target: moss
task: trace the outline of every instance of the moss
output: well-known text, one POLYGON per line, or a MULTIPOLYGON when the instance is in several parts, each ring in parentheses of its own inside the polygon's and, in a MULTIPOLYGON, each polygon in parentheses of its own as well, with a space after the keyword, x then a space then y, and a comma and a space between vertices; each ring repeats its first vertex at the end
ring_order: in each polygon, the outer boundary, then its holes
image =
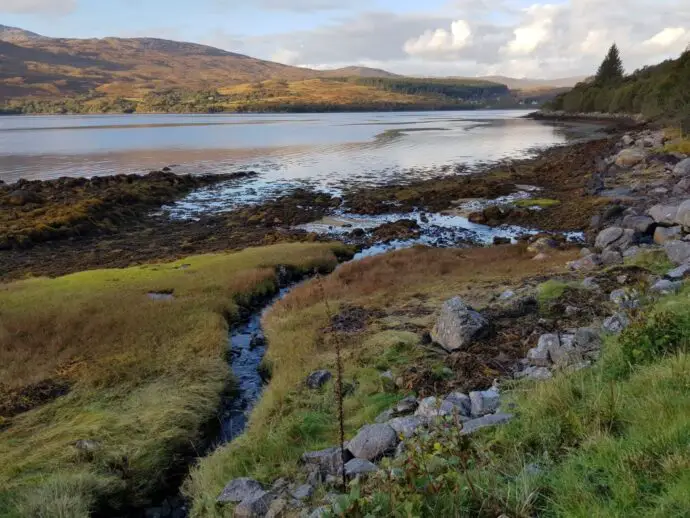
POLYGON ((514 203, 517 207, 524 208, 534 208, 532 207, 547 208, 557 206, 561 203, 559 200, 543 198, 544 199, 533 199, 519 200, 514 203))
POLYGON ((537 291, 537 299, 541 307, 545 307, 562 297, 566 290, 570 285, 566 282, 553 279, 539 285, 537 291))

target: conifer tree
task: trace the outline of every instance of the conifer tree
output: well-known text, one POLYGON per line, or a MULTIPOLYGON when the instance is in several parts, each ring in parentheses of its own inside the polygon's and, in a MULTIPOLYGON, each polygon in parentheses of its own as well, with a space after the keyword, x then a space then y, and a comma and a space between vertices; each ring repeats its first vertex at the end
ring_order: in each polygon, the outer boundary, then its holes
POLYGON ((624 75, 624 70, 619 50, 615 42, 610 48, 604 60, 597 71, 596 78, 596 82, 600 84, 605 84, 614 83, 623 79, 624 75))

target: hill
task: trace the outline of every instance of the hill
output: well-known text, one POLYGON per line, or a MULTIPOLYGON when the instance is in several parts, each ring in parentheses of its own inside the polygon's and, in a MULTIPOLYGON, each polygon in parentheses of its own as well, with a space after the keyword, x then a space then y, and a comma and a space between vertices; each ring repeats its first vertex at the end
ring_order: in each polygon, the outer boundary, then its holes
POLYGON ((553 89, 572 88, 578 83, 586 80, 587 76, 580 76, 552 79, 515 78, 503 76, 485 76, 478 79, 504 84, 512 90, 516 90, 527 91, 553 89))
POLYGON ((329 70, 322 70, 320 74, 323 77, 341 77, 345 76, 350 77, 384 77, 393 78, 402 76, 381 69, 357 66, 350 66, 337 69, 329 70))

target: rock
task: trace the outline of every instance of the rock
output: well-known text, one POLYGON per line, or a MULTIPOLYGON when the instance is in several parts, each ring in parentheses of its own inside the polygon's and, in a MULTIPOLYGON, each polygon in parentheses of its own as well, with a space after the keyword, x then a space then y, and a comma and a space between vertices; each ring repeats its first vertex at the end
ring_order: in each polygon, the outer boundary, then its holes
POLYGON ((264 518, 269 511, 271 505, 276 498, 276 495, 270 492, 265 491, 261 491, 249 495, 238 504, 234 510, 234 518, 264 518))
POLYGON ((565 316, 568 317, 574 317, 580 314, 581 310, 577 307, 575 306, 566 306, 564 312, 565 316))
POLYGON ((603 250, 609 248, 618 248, 622 250, 627 248, 634 243, 635 233, 632 229, 625 229, 618 227, 610 227, 601 231, 598 235, 595 242, 595 246, 603 250))
POLYGON ((320 370, 313 372, 307 377, 306 382, 307 387, 311 389, 317 389, 321 387, 327 383, 332 377, 332 373, 327 370, 320 370))
POLYGON ((579 256, 582 258, 588 257, 588 256, 592 255, 593 252, 588 248, 582 248, 579 253, 579 256))
POLYGON ((515 296, 515 292, 511 290, 507 290, 503 292, 499 297, 500 300, 508 300, 514 297, 515 296))
POLYGON ((415 416, 419 416, 428 419, 452 415, 461 411, 452 403, 433 396, 431 396, 421 400, 418 408, 415 413, 415 416))
MULTIPOLYGON (((318 468, 320 473, 325 474, 338 475, 341 471, 343 465, 342 458, 342 453, 340 447, 332 447, 323 450, 308 452, 304 453, 301 458, 302 463, 306 465, 318 468)), ((345 450, 345 462, 352 460, 353 456, 348 446, 345 450)))
POLYGON ((630 229, 638 233, 643 234, 647 234, 651 233, 655 224, 654 219, 649 216, 630 215, 624 218, 622 224, 623 228, 630 229))
POLYGON ((417 408, 418 408, 419 404, 416 398, 412 396, 406 397, 397 404, 395 408, 396 415, 408 415, 414 413, 417 408))
POLYGON ((309 499, 313 494, 315 490, 313 486, 309 484, 303 484, 298 487, 291 492, 291 496, 297 500, 303 501, 309 499))
POLYGON ((280 478, 276 480, 275 480, 272 485, 271 487, 271 491, 277 494, 283 493, 289 487, 290 483, 286 478, 280 478))
POLYGON ((664 247, 667 256, 672 263, 679 265, 690 261, 690 243, 676 240, 665 242, 664 247))
POLYGON ((488 327, 488 321, 480 314, 464 303, 460 297, 456 297, 444 303, 441 313, 432 332, 432 339, 448 351, 452 352, 461 349, 465 348, 484 333, 488 327))
POLYGON ((507 245, 511 244, 511 239, 506 237, 494 236, 493 240, 493 244, 496 245, 507 245))
POLYGON ((623 264, 623 256, 620 252, 613 250, 605 250, 601 255, 602 264, 606 266, 610 266, 619 264, 623 264))
POLYGON ((532 366, 541 367, 547 367, 552 364, 561 365, 561 366, 571 362, 577 355, 572 343, 574 339, 573 335, 544 334, 540 336, 537 347, 533 348, 528 352, 527 359, 532 366))
POLYGON ((471 401, 471 415, 474 417, 481 417, 494 412, 498 409, 500 402, 500 395, 497 389, 493 388, 485 391, 476 391, 470 392, 469 397, 471 401))
POLYGON ((686 158, 677 164, 676 165, 673 170, 673 176, 686 176, 690 175, 690 158, 686 158))
POLYGON ((394 429, 387 424, 374 424, 365 426, 359 430, 358 434, 350 442, 348 448, 351 453, 357 458, 369 460, 375 460, 389 453, 393 453, 398 442, 398 438, 394 429))
POLYGON ((571 364, 579 359, 579 354, 572 345, 574 339, 574 335, 564 334, 559 336, 559 340, 557 344, 554 344, 549 347, 549 355, 552 362, 557 366, 562 367, 571 364))
POLYGON ((567 267, 571 270, 576 271, 589 271, 593 270, 597 268, 603 264, 602 256, 598 254, 593 254, 578 260, 571 261, 567 263, 567 267))
POLYGON ((622 252, 624 253, 623 254, 624 259, 631 258, 636 256, 642 252, 642 248, 638 246, 633 246, 622 252))
POLYGON ((533 242, 528 246, 527 251, 533 253, 544 253, 554 249, 558 248, 559 244, 555 239, 548 237, 539 237, 533 242))
POLYGON ((91 439, 83 439, 75 442, 74 447, 79 450, 90 454, 96 452, 102 448, 101 442, 91 439))
POLYGON ((583 278, 582 284, 583 288, 590 290, 601 290, 601 288, 594 277, 588 277, 584 279, 583 278))
POLYGON ((218 497, 216 502, 223 503, 238 503, 255 494, 259 494, 264 493, 264 490, 260 483, 255 480, 248 478, 238 478, 229 482, 218 497))
POLYGON ((329 515, 331 509, 327 506, 321 506, 321 507, 314 509, 308 516, 308 518, 324 518, 329 515))
POLYGON ((690 274, 690 263, 685 263, 674 269, 673 269, 666 273, 665 277, 671 280, 679 280, 683 279, 690 274))
POLYGON ((518 372, 515 376, 518 380, 519 379, 525 378, 537 381, 541 381, 549 379, 553 377, 551 370, 546 367, 527 366, 523 371, 518 372))
POLYGON ((639 298, 637 293, 633 291, 631 292, 625 289, 616 289, 610 293, 609 300, 621 309, 635 309, 639 307, 640 303, 639 298))
POLYGON ((42 200, 36 193, 26 190, 20 189, 14 191, 10 193, 8 197, 8 201, 10 205, 19 206, 23 206, 30 203, 38 203, 42 200))
POLYGON ((680 195, 684 195, 690 193, 690 175, 684 177, 674 186, 672 190, 673 194, 680 195))
POLYGON ((471 434, 483 428, 504 424, 513 419, 514 415, 513 414, 499 413, 497 414, 491 414, 464 423, 461 433, 465 435, 471 434))
POLYGON ((345 466, 345 473, 348 478, 353 478, 357 476, 364 475, 378 471, 379 469, 376 465, 369 461, 364 459, 356 458, 348 462, 345 466))
POLYGON ((465 394, 460 392, 453 392, 446 396, 444 400, 450 403, 459 410, 460 415, 468 417, 471 416, 472 406, 471 398, 465 394))
POLYGON ((615 163, 618 167, 625 168, 630 168, 644 161, 646 157, 646 153, 640 149, 632 148, 627 148, 619 152, 615 159, 615 163))
POLYGON ((627 134, 622 137, 621 142, 623 146, 627 147, 631 146, 635 142, 634 138, 627 134))
POLYGON ((604 320, 602 327, 606 332, 614 334, 618 334, 624 330, 625 328, 629 326, 630 322, 628 318, 625 314, 621 313, 616 313, 616 314, 604 320))
POLYGON ((405 439, 412 437, 420 427, 426 426, 428 420, 420 416, 408 416, 406 417, 398 417, 386 422, 390 427, 394 429, 397 435, 401 436, 405 439))
POLYGON ((602 340, 599 333, 595 330, 591 328, 580 328, 576 330, 572 343, 572 346, 579 351, 588 352, 602 348, 602 340))
POLYGON ((662 245, 669 241, 681 238, 682 230, 680 226, 676 226, 674 227, 657 227, 654 233, 653 239, 656 244, 662 245))
POLYGON ((690 200, 686 200, 679 205, 676 215, 675 220, 677 224, 687 228, 690 227, 690 200))
POLYGON ((394 418, 396 415, 395 409, 388 409, 379 414, 375 419, 375 423, 379 423, 380 424, 385 423, 394 418))
POLYGON ((671 226, 675 225, 676 215, 679 207, 675 205, 669 205, 660 204, 652 206, 648 211, 648 214, 658 225, 671 226))
POLYGON ((554 337, 557 339, 557 335, 543 335, 539 340, 537 347, 530 349, 527 354, 527 359, 530 365, 538 367, 546 367, 552 364, 551 363, 549 352, 549 345, 551 342, 551 338, 543 339, 543 336, 554 337))
POLYGON ((656 282, 650 289, 651 292, 657 293, 665 295, 669 294, 676 293, 681 289, 683 285, 683 281, 672 281, 667 279, 663 279, 656 282))
POLYGON ((269 509, 267 513, 263 518, 286 518, 290 507, 286 499, 282 498, 276 498, 271 504, 269 509))

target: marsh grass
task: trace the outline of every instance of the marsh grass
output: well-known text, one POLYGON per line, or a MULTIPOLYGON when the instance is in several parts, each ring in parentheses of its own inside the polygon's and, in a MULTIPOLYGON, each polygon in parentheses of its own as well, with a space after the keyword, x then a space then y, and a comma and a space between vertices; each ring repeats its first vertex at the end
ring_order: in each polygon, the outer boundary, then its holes
POLYGON ((239 320, 240 308, 277 291, 276 267, 282 264, 299 272, 332 270, 337 263, 336 255, 346 252, 340 244, 288 244, 246 250, 238 253, 197 256, 173 263, 86 272, 53 279, 37 278, 0 285, 0 394, 4 408, 12 408, 11 397, 18 389, 48 379, 59 379, 69 383, 69 393, 52 400, 24 401, 34 409, 7 416, 0 434, 0 516, 88 516, 96 508, 120 508, 124 505, 142 505, 167 477, 174 477, 186 455, 193 455, 204 424, 213 418, 230 374, 225 358, 228 326, 239 320), (95 451, 81 451, 73 445, 82 438, 99 442, 95 451), (171 300, 151 300, 148 293, 172 293, 171 300))

